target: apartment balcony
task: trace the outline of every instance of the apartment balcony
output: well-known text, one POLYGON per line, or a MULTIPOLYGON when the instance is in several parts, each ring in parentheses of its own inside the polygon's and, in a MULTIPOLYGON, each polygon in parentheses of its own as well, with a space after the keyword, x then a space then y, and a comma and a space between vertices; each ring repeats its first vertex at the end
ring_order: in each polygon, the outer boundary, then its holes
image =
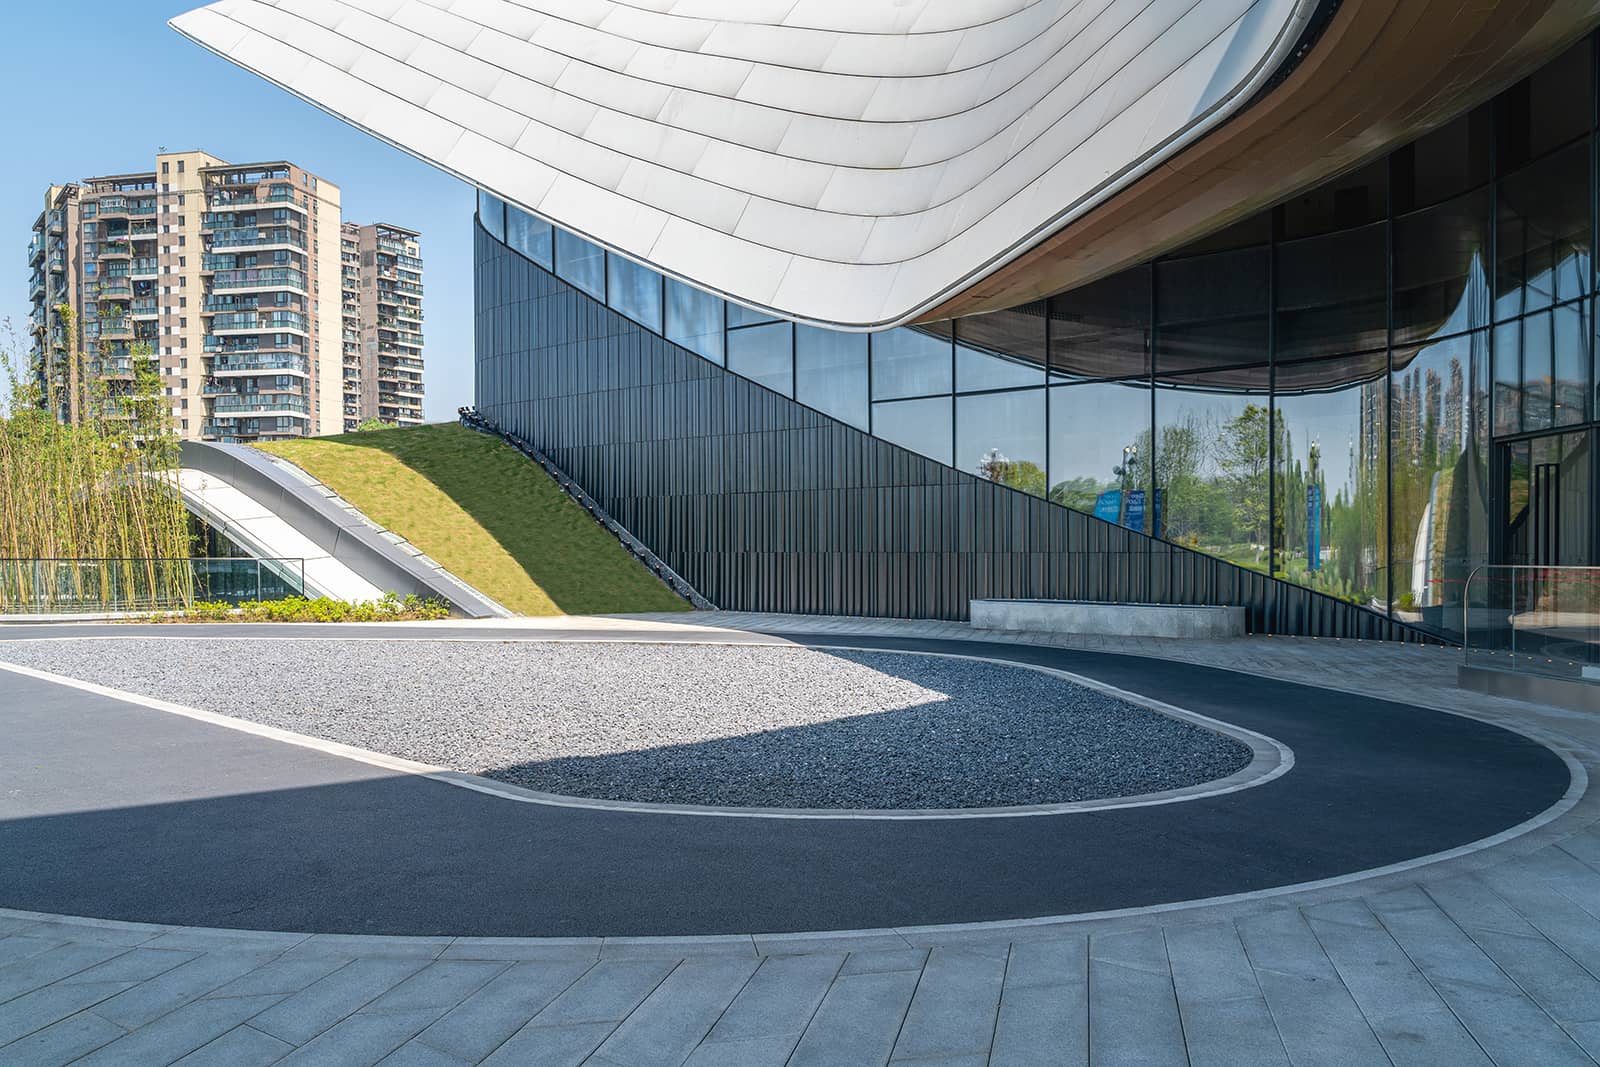
POLYGON ((155 318, 159 313, 158 301, 153 297, 140 297, 132 300, 129 313, 134 319, 155 318))
POLYGON ((304 294, 307 289, 306 275, 301 271, 293 268, 235 268, 231 264, 225 269, 218 269, 211 279, 211 291, 260 291, 290 289, 304 294))
POLYGON ((203 339, 203 351, 208 354, 223 354, 230 355, 275 352, 303 355, 307 355, 308 345, 304 340, 298 340, 296 344, 283 345, 268 341, 264 343, 260 337, 254 336, 222 338, 208 335, 203 339))
POLYGON ((127 259, 132 257, 133 251, 131 244, 125 240, 119 239, 101 243, 98 255, 100 259, 117 258, 127 259))
POLYGON ((247 311, 235 313, 215 315, 210 322, 209 332, 214 335, 272 332, 308 333, 308 323, 305 315, 297 312, 265 312, 247 311))
POLYGON ((307 209, 297 201, 293 188, 279 188, 269 187, 268 191, 232 192, 225 190, 214 190, 207 195, 207 208, 214 212, 237 211, 265 205, 277 206, 288 205, 303 214, 307 214, 307 209))
POLYGON ((65 230, 65 215, 61 210, 57 209, 49 212, 47 216, 47 233, 54 235, 62 235, 65 230))
POLYGON ((66 269, 66 262, 65 257, 61 252, 57 252, 50 255, 47 260, 46 266, 48 273, 64 273, 66 269))
POLYGON ((45 253, 45 245, 41 234, 36 231, 28 247, 28 265, 37 267, 43 260, 45 253))
POLYGON ((251 354, 240 353, 236 354, 218 354, 211 360, 211 376, 216 379, 268 373, 296 375, 302 377, 309 377, 309 361, 305 356, 289 353, 263 353, 251 354))
POLYGON ((258 230, 227 231, 219 230, 211 234, 210 249, 214 251, 225 249, 244 248, 266 249, 273 248, 288 248, 303 250, 307 247, 306 239, 299 230, 279 229, 274 232, 263 233, 258 230))
POLYGON ((115 280, 103 280, 91 295, 99 301, 115 301, 132 299, 133 293, 132 286, 126 282, 119 280, 126 275, 117 275, 115 280))
POLYGON ((129 277, 134 278, 155 278, 159 273, 159 266, 157 257, 138 257, 130 260, 129 277))
POLYGON ((215 416, 233 416, 259 414, 309 416, 309 404, 305 397, 292 394, 237 393, 215 396, 212 400, 212 410, 215 416))
POLYGON ((30 276, 29 285, 29 296, 30 300, 37 300, 44 296, 46 288, 45 276, 41 271, 36 271, 30 276))

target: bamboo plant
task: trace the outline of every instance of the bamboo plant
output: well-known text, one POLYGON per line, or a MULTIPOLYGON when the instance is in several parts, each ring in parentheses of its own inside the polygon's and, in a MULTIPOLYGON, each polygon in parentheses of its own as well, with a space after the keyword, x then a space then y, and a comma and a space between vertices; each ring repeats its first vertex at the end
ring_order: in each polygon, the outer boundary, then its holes
POLYGON ((178 441, 154 352, 146 341, 128 348, 129 379, 113 383, 107 376, 103 342, 92 359, 85 352, 71 307, 64 304, 55 309, 63 336, 43 338, 32 358, 20 355, 16 336, 7 323, 0 364, 0 612, 88 606, 118 608, 189 606, 194 594, 189 519, 177 490, 178 441))

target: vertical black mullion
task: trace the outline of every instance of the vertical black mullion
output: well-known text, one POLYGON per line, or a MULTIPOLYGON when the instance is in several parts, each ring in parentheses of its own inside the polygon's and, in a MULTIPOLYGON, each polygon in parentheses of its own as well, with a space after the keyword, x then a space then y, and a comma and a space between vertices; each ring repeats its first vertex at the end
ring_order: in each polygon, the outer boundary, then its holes
MULTIPOLYGON (((1499 281, 1498 250, 1498 108, 1491 103, 1488 107, 1489 139, 1489 187, 1490 197, 1487 242, 1488 304, 1489 309, 1486 342, 1488 383, 1484 402, 1488 409, 1484 420, 1488 439, 1486 443, 1491 471, 1499 471, 1495 425, 1497 410, 1495 391, 1498 356, 1495 298, 1499 281)), ((1504 561, 1505 508, 1510 492, 1509 476, 1502 478, 1497 475, 1490 480, 1488 507, 1489 512, 1490 562, 1504 561)), ((1519 353, 1518 413, 1520 430, 1520 357, 1519 353)), ((1520 351, 1520 319, 1517 324, 1520 351)))
POLYGON ((1392 461, 1394 340, 1395 336, 1394 300, 1395 271, 1394 266, 1394 190, 1395 178, 1394 155, 1390 154, 1386 162, 1385 251, 1386 290, 1386 370, 1383 390, 1384 406, 1383 434, 1381 439, 1385 483, 1384 544, 1386 613, 1392 620, 1394 616, 1393 545, 1393 465, 1392 461))
POLYGON ((1277 340, 1276 331, 1277 255, 1280 211, 1274 209, 1269 212, 1268 275, 1267 290, 1268 407, 1269 483, 1269 575, 1276 577, 1278 554, 1286 548, 1278 538, 1278 479, 1276 389, 1277 340))
POLYGON ((866 336, 867 376, 867 396, 868 406, 867 429, 869 436, 873 433, 874 416, 873 389, 873 364, 874 360, 873 351, 874 346, 873 339, 875 335, 869 332, 866 336))
MULTIPOLYGON (((1150 265, 1148 312, 1149 316, 1148 345, 1150 408, 1150 454, 1149 461, 1150 475, 1148 489, 1151 496, 1146 512, 1158 519, 1152 526, 1152 535, 1159 537, 1166 519, 1165 508, 1156 501, 1160 488, 1157 481, 1158 433, 1155 383, 1158 375, 1157 354, 1158 345, 1157 262, 1152 261, 1150 265)), ((1145 565, 1147 589, 1153 589, 1156 547, 1153 543, 1146 543, 1146 561, 1145 565)), ((1175 600, 1174 593, 1170 586, 1171 568, 1168 574, 1169 581, 1164 595, 1168 602, 1175 600)), ((1168 552, 1163 555, 1170 560, 1172 555, 1168 552)))
MULTIPOLYGON (((1052 482, 1050 461, 1052 440, 1051 433, 1051 381, 1050 374, 1052 327, 1051 299, 1047 296, 1044 300, 1044 382, 1042 395, 1044 402, 1045 451, 1042 466, 1045 473, 1044 500, 1049 503, 1052 482)), ((1053 565, 1053 552, 1043 552, 1044 559, 1043 591, 1052 588, 1050 581, 1053 565)), ((1041 521, 1050 523, 1051 517, 1046 515, 1041 521)), ((1030 528, 1029 535, 1031 540, 1035 532, 1030 528)), ((1050 540, 1046 535, 1045 541, 1047 548, 1050 540)))

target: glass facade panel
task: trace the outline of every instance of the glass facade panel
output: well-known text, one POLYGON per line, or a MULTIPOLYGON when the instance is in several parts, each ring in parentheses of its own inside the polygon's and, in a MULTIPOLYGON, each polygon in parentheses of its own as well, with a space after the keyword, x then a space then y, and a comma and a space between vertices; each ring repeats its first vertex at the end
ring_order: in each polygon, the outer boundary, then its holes
POLYGON ((729 327, 734 327, 780 321, 776 317, 768 313, 750 309, 729 300, 727 304, 727 318, 729 327))
POLYGON ((1274 571, 1280 577, 1354 603, 1380 606, 1387 593, 1382 520, 1386 506, 1386 462, 1385 401, 1388 359, 1380 353, 1365 376, 1322 375, 1314 365, 1281 368, 1279 392, 1275 395, 1276 420, 1281 428, 1281 446, 1276 455, 1275 524, 1280 538, 1274 571), (1306 388, 1283 387, 1284 378, 1308 383, 1306 388), (1336 377, 1340 384, 1321 384, 1323 377, 1336 377))
POLYGON ((1380 159, 1350 174, 1340 177, 1292 198, 1283 204, 1283 238, 1291 240, 1326 233, 1357 228, 1384 218, 1388 211, 1388 160, 1380 159))
POLYGON ((956 346, 956 384, 958 392, 965 392, 1038 386, 1044 383, 1044 371, 1041 366, 1028 362, 979 350, 958 342, 956 346))
POLYGON ((1497 436, 1520 433, 1522 427, 1522 398, 1521 347, 1522 324, 1520 320, 1498 325, 1493 332, 1493 431, 1497 436))
POLYGON ((1587 132, 1594 121, 1594 92, 1591 68, 1592 40, 1585 38, 1529 77, 1506 90, 1495 100, 1499 164, 1499 173, 1505 174, 1529 160, 1545 154, 1587 132))
POLYGON ((952 392, 953 356, 950 340, 909 326, 871 335, 872 397, 877 400, 944 394, 952 392))
POLYGON ((480 190, 478 200, 478 216, 485 231, 498 240, 505 241, 506 204, 491 194, 480 190))
POLYGON ((663 302, 662 278, 657 272, 616 255, 606 255, 608 304, 614 309, 658 334, 663 332, 662 306, 663 302))
POLYGON ((1046 495, 1046 465, 1045 403, 1044 390, 1030 389, 1017 391, 958 397, 956 401, 956 465, 962 470, 1037 496, 1046 495))
POLYGON ((555 248, 555 273, 581 290, 601 300, 605 301, 606 267, 606 254, 602 248, 582 238, 562 230, 557 230, 555 248))
POLYGON ((793 396, 793 326, 785 321, 770 324, 727 331, 727 369, 786 396, 793 396))
POLYGON ((1277 358, 1296 359, 1384 348, 1387 344, 1387 307, 1386 224, 1381 222, 1351 230, 1282 243, 1277 247, 1277 358))
POLYGON ((953 463, 953 402, 950 396, 873 403, 872 408, 872 434, 916 453, 949 465, 953 463))
POLYGON ((795 330, 795 400, 862 429, 869 426, 868 334, 850 333, 796 325, 795 330))
POLYGON ((1474 411, 1483 401, 1475 383, 1487 354, 1487 333, 1479 332, 1395 353, 1389 378, 1390 476, 1393 517, 1390 539, 1393 610, 1396 615, 1438 631, 1460 634, 1461 600, 1470 571, 1487 560, 1489 546, 1488 517, 1489 477, 1474 411))
POLYGON ((1393 223, 1394 341, 1401 344, 1419 342, 1487 325, 1489 304, 1488 235, 1488 190, 1481 190, 1430 208, 1396 218, 1393 223))
POLYGON ((1210 368, 1252 364, 1268 359, 1269 250, 1254 248, 1156 263, 1156 372, 1163 376, 1210 368))
POLYGON ((1013 309, 957 320, 955 324, 956 341, 972 353, 973 358, 963 359, 958 355, 956 386, 958 391, 1004 388, 1014 385, 1042 384, 1046 362, 1047 306, 1043 300, 1013 309), (981 358, 989 352, 1004 358, 981 358))
POLYGON ((1053 502, 1092 514, 1099 511, 1103 518, 1116 514, 1127 518, 1127 492, 1148 489, 1147 466, 1151 451, 1151 394, 1147 380, 1134 382, 1088 383, 1054 387, 1049 390, 1049 497, 1053 502))
POLYGON ((1055 376, 1087 379, 1133 377, 1150 372, 1150 323, 1151 273, 1148 265, 1122 272, 1049 300, 1049 368, 1055 376))
MULTIPOLYGON (((1156 391, 1157 488, 1163 531, 1167 539, 1263 572, 1269 566, 1271 501, 1269 369, 1262 367, 1250 369, 1251 382, 1227 391, 1204 387, 1185 378, 1158 379, 1156 391)), ((1277 428, 1281 450, 1281 423, 1277 428)))
POLYGON ((668 339, 719 365, 724 364, 724 301, 713 295, 667 277, 665 281, 666 302, 665 315, 665 334, 668 339))
POLYGON ((1487 183, 1489 179, 1492 150, 1491 108, 1480 107, 1396 151, 1391 158, 1393 209, 1398 215, 1439 203, 1487 183))
POLYGON ((518 209, 508 207, 506 213, 506 243, 524 256, 548 270, 553 266, 554 230, 551 224, 518 209))
POLYGON ((1501 179, 1499 183, 1496 255, 1497 262, 1495 316, 1501 320, 1587 295, 1591 273, 1590 236, 1589 145, 1577 144, 1501 179))

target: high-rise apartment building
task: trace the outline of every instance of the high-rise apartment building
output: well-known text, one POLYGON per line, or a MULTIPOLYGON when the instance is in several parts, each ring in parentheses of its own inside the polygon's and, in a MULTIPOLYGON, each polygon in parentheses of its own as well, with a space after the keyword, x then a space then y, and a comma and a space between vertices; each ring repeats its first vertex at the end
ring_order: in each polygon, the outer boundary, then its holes
MULTIPOLYGON (((79 363, 64 357, 74 339, 58 309, 70 306, 87 373, 101 379, 108 398, 127 390, 143 357, 156 363, 175 424, 183 438, 233 442, 339 433, 362 419, 360 351, 351 351, 351 313, 361 302, 347 299, 348 266, 339 187, 287 161, 231 164, 201 151, 158 153, 153 171, 100 177, 50 189, 29 249, 34 357, 41 374, 64 385, 79 363), (346 396, 352 369, 357 389, 346 396)), ((71 402, 61 404, 60 418, 76 418, 71 402)), ((420 335, 414 359, 420 394, 420 335)), ((415 278, 420 314, 420 259, 415 278)))
POLYGON ((347 431, 372 418, 399 425, 413 425, 422 423, 423 380, 423 265, 418 232, 386 223, 364 225, 344 223, 341 236, 342 280, 344 315, 344 412, 347 431))
POLYGON ((34 224, 28 254, 30 271, 29 292, 31 306, 28 327, 39 391, 63 419, 72 417, 71 403, 75 393, 75 365, 62 357, 69 342, 68 325, 57 310, 64 305, 76 308, 76 292, 72 282, 80 254, 78 243, 80 230, 77 185, 51 185, 46 192, 44 209, 34 224))

